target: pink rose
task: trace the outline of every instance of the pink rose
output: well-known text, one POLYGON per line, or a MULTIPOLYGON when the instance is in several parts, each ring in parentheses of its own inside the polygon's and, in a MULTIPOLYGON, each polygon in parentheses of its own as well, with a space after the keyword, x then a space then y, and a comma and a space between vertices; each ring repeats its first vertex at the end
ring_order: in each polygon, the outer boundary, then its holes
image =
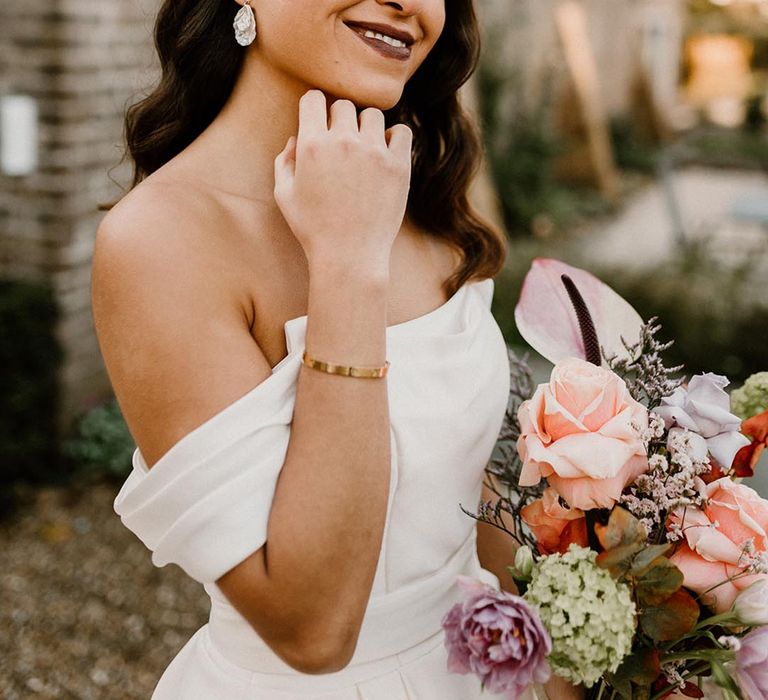
POLYGON ((584 547, 588 547, 588 539, 584 512, 578 509, 564 507, 560 504, 558 494, 553 488, 549 486, 544 492, 542 497, 523 507, 520 511, 520 516, 532 531, 541 554, 565 553, 572 542, 584 547))
POLYGON ((638 432, 648 428, 648 413, 646 408, 630 396, 624 381, 613 372, 576 358, 569 358, 558 363, 553 369, 549 383, 539 385, 532 398, 522 403, 518 411, 521 431, 517 446, 523 465, 519 483, 523 486, 536 485, 543 476, 571 507, 583 510, 612 507, 618 500, 624 487, 648 469, 647 452, 638 432))
POLYGON ((733 482, 730 478, 724 477, 705 486, 703 493, 707 500, 704 508, 680 508, 670 515, 669 523, 683 528, 685 540, 669 559, 684 573, 684 586, 699 594, 708 591, 703 601, 718 613, 729 610, 740 591, 761 578, 768 578, 766 574, 742 575, 750 560, 744 549, 747 540, 752 540, 755 553, 767 552, 768 544, 768 502, 747 486, 733 482), (735 574, 739 577, 729 581, 735 574))

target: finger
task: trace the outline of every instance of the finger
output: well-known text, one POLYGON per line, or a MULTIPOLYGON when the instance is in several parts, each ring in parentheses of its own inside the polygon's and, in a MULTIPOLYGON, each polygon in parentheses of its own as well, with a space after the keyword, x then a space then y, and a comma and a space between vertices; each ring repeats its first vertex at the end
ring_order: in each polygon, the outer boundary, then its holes
POLYGON ((385 126, 385 118, 383 112, 377 108, 370 107, 363 109, 360 115, 360 132, 364 139, 383 147, 386 147, 385 126))
POLYGON ((358 133, 358 123, 357 112, 354 103, 346 99, 337 99, 331 104, 330 111, 330 122, 329 131, 344 131, 358 133))
POLYGON ((307 140, 318 136, 327 131, 327 103, 325 95, 321 90, 313 89, 303 94, 299 102, 299 123, 297 141, 297 146, 299 146, 307 140))
POLYGON ((295 173, 295 162, 296 140, 296 136, 291 136, 283 149, 276 157, 274 163, 275 188, 278 189, 292 180, 295 173))
POLYGON ((398 123, 387 129, 386 134, 388 137, 387 141, 390 151, 399 157, 406 158, 410 161, 411 155, 413 135, 411 129, 406 124, 398 123))
POLYGON ((295 163, 296 155, 296 150, 297 138, 294 134, 289 138, 284 150, 286 151, 286 161, 295 163))

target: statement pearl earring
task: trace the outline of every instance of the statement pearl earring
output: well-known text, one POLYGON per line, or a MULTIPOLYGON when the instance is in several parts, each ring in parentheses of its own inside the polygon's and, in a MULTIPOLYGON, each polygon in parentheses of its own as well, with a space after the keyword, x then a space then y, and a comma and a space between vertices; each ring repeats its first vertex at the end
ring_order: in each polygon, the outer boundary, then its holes
POLYGON ((250 45, 254 41, 256 34, 256 23, 253 11, 249 5, 250 0, 244 0, 244 4, 237 13, 234 19, 233 26, 237 43, 242 46, 250 45))

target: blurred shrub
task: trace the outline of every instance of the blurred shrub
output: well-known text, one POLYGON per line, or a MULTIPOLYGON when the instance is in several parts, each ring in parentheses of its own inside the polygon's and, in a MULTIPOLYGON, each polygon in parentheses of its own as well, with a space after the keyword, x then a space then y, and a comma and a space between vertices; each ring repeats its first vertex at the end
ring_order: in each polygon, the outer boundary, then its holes
POLYGON ((656 168, 659 149, 651 140, 644 138, 638 134, 638 129, 630 116, 613 117, 610 122, 610 129, 611 137, 614 148, 614 156, 618 167, 623 170, 631 170, 648 174, 652 174, 656 168))
POLYGON ((4 489, 14 481, 42 482, 63 480, 65 476, 59 456, 57 433, 57 418, 59 403, 58 373, 64 354, 55 334, 59 313, 53 289, 46 284, 12 280, 0 280, 0 404, 0 486, 4 489))
POLYGON ((670 364, 684 364, 687 375, 708 371, 726 375, 734 384, 740 384, 751 374, 768 368, 768 299, 756 304, 754 289, 750 284, 748 271, 742 268, 726 269, 711 259, 694 251, 686 258, 664 262, 650 271, 628 273, 624 270, 605 271, 598 276, 632 304, 644 319, 657 315, 662 325, 661 339, 676 341, 666 354, 670 364))
POLYGON ((679 150, 679 164, 694 163, 714 167, 754 169, 768 170, 768 136, 761 129, 730 129, 713 127, 699 129, 687 135, 679 150))
POLYGON ((607 204, 594 189, 562 184, 556 177, 556 161, 568 146, 552 125, 552 75, 546 75, 542 81, 541 98, 531 107, 522 92, 522 78, 507 66, 503 71, 486 60, 478 69, 477 74, 482 130, 489 167, 499 198, 505 227, 510 236, 546 235, 562 230, 588 217, 605 213, 608 209, 607 204))
POLYGON ((116 399, 111 399, 87 411, 76 422, 75 434, 64 442, 63 451, 79 471, 94 474, 100 473, 109 475, 124 476, 130 473, 132 466, 132 455, 135 448, 135 444, 122 415, 116 399))

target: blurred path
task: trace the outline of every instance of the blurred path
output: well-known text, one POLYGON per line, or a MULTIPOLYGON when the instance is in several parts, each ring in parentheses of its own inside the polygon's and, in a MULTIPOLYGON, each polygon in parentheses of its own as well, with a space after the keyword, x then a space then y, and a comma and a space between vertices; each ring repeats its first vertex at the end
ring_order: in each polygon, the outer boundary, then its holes
POLYGON ((173 565, 158 569, 152 565, 149 551, 122 523, 111 507, 119 486, 107 480, 102 483, 77 483, 69 486, 26 490, 18 516, 0 524, 0 699, 22 700, 54 698, 84 700, 147 700, 165 667, 196 629, 207 620, 210 603, 201 586, 173 565))
MULTIPOLYGON (((759 172, 691 167, 671 172, 670 183, 686 234, 692 240, 711 237, 713 251, 725 262, 738 260, 744 250, 768 250, 768 175, 759 172), (737 218, 735 209, 746 210, 746 203, 751 210, 761 209, 766 217, 765 223, 737 218)), ((590 222, 574 232, 573 241, 591 261, 634 269, 645 269, 672 255, 676 247, 675 227, 667 202, 667 192, 658 180, 634 195, 616 218, 590 222)))

